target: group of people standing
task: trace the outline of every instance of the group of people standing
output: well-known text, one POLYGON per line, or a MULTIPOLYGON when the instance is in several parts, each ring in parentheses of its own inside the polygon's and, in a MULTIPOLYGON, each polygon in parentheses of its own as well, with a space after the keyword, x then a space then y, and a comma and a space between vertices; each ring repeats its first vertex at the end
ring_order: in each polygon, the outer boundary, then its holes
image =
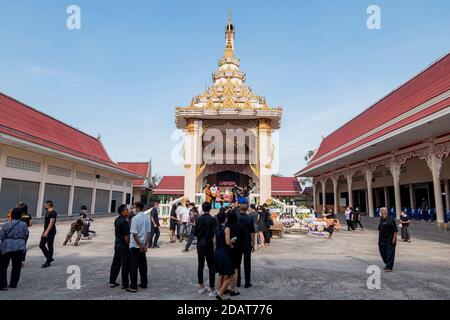
POLYGON ((247 186, 241 187, 235 184, 230 188, 219 187, 215 184, 211 185, 207 183, 203 189, 204 193, 205 201, 211 203, 213 209, 217 207, 218 204, 221 209, 221 207, 228 206, 233 203, 237 202, 239 198, 248 198, 251 194, 256 193, 256 184, 249 182, 247 186))
POLYGON ((237 288, 241 287, 241 267, 242 261, 244 266, 244 287, 248 288, 252 287, 251 278, 251 255, 254 250, 256 235, 255 223, 253 218, 249 212, 249 207, 247 203, 241 203, 233 207, 222 207, 215 218, 210 213, 212 205, 208 202, 202 203, 202 213, 197 219, 194 230, 194 234, 197 239, 198 271, 198 275, 199 293, 214 296, 219 300, 228 300, 224 295, 236 296, 240 294, 237 288), (205 266, 205 260, 208 267, 209 275, 209 287, 206 286, 203 278, 203 274, 205 266), (219 275, 217 287, 215 281, 215 274, 219 275))
POLYGON ((358 228, 358 224, 360 226, 363 231, 365 229, 364 228, 361 222, 361 214, 359 209, 357 206, 354 210, 353 207, 347 207, 347 208, 345 212, 345 217, 347 225, 347 230, 350 231, 354 231, 358 228))
MULTIPOLYGON (((7 216, 7 220, 0 230, 0 290, 5 292, 9 288, 17 288, 20 279, 21 271, 25 263, 26 255, 26 249, 29 236, 29 229, 32 225, 32 220, 31 216, 28 212, 28 207, 26 203, 19 203, 17 207, 10 210, 7 216), (11 265, 11 274, 9 284, 7 274, 10 263, 11 265)), ((41 268, 48 268, 54 260, 53 255, 54 250, 53 246, 56 233, 56 222, 57 214, 54 209, 53 202, 49 200, 44 203, 46 212, 44 223, 44 232, 42 233, 39 246, 45 256, 46 260, 41 268)))

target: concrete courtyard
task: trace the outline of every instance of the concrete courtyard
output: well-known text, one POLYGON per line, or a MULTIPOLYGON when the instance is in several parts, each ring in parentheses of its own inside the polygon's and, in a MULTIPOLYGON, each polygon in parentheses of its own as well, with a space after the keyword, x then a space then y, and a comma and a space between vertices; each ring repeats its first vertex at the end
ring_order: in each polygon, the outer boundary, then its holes
MULTIPOLYGON (((383 266, 378 254, 377 241, 377 232, 369 230, 353 232, 342 231, 335 233, 334 240, 301 234, 288 234, 282 239, 274 238, 270 247, 260 250, 253 255, 252 263, 253 269, 252 276, 253 288, 247 289, 241 288, 241 295, 235 300, 272 299, 322 299, 326 300, 345 299, 450 299, 450 245, 438 242, 416 239, 412 230, 413 243, 398 243, 395 269, 393 273, 381 273, 381 290, 369 290, 366 283, 370 274, 366 273, 368 266, 373 265, 383 266)), ((183 300, 214 299, 197 294, 196 276, 197 260, 195 246, 187 254, 181 252, 184 244, 169 244, 166 227, 162 231, 160 242, 161 249, 149 250, 148 255, 149 279, 149 288, 135 294, 127 293, 119 288, 109 289, 109 270, 113 252, 113 222, 115 217, 97 218, 91 228, 97 231, 97 236, 92 240, 81 241, 79 247, 61 245, 70 226, 70 221, 58 222, 57 227, 58 233, 55 245, 55 261, 50 268, 42 270, 40 266, 44 261, 38 244, 43 225, 37 224, 31 228, 27 259, 18 288, 0 293, 0 300, 15 299, 66 299, 70 300, 89 299, 179 299, 183 300), (81 289, 77 290, 68 289, 66 283, 69 276, 67 269, 71 264, 81 267, 81 289)))

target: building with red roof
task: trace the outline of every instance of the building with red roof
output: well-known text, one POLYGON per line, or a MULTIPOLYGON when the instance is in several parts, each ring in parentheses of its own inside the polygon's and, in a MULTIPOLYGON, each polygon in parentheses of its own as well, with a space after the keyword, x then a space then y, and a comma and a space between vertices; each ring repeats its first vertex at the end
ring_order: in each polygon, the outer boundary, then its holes
POLYGON ((132 181, 133 189, 132 204, 136 201, 140 201, 146 204, 148 204, 150 193, 153 186, 152 183, 152 168, 151 161, 147 162, 118 162, 118 165, 122 168, 131 172, 133 172, 142 177, 145 177, 145 179, 135 179, 132 181))
POLYGON ((450 151, 450 54, 447 54, 411 79, 387 95, 325 138, 306 167, 295 174, 296 177, 313 177, 316 210, 321 211, 328 207, 340 212, 347 206, 359 207, 371 216, 375 215, 380 207, 386 207, 398 218, 402 209, 406 209, 410 214, 423 219, 435 220, 442 225, 447 220, 446 212, 450 207, 449 191, 450 165, 448 158, 450 151))
POLYGON ((19 202, 26 202, 32 215, 42 217, 43 200, 52 200, 58 213, 62 215, 71 215, 79 213, 82 205, 87 206, 89 211, 95 213, 105 213, 114 212, 120 203, 131 203, 132 180, 145 178, 142 175, 122 167, 110 159, 100 139, 91 136, 4 94, 0 93, 0 211, 5 213, 19 202))

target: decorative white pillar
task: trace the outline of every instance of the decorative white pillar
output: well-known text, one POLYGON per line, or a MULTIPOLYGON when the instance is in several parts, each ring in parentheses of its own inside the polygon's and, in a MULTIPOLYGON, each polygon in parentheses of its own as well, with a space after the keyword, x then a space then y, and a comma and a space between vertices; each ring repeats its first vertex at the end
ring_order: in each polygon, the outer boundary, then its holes
POLYGON ((384 186, 384 206, 387 208, 389 208, 388 191, 387 188, 388 187, 384 186))
POLYGON ((110 180, 109 196, 108 201, 108 213, 112 213, 111 211, 112 203, 113 187, 113 185, 114 177, 112 176, 111 175, 110 180))
POLYGON ((94 179, 92 193, 91 204, 90 208, 90 212, 93 214, 95 214, 96 196, 97 177, 97 171, 94 171, 94 179))
POLYGON ((450 194, 449 181, 446 179, 444 179, 444 185, 445 195, 446 205, 446 209, 449 209, 450 211, 450 194))
POLYGON ((332 180, 333 184, 334 200, 334 212, 336 215, 339 211, 338 200, 338 178, 337 176, 333 176, 332 180))
POLYGON ((46 159, 44 156, 42 162, 41 183, 39 184, 39 188, 38 199, 36 217, 38 218, 42 218, 42 214, 44 203, 44 199, 46 182, 47 172, 47 164, 46 159))
POLYGON ((186 129, 186 138, 184 148, 184 154, 185 162, 184 166, 185 170, 184 193, 185 198, 190 201, 195 201, 196 189, 197 170, 197 166, 200 166, 202 164, 198 158, 198 140, 201 138, 199 132, 199 128, 201 125, 200 121, 193 120, 189 120, 186 129))
POLYGON ((317 205, 316 200, 317 202, 316 191, 317 193, 316 183, 317 182, 313 181, 313 208, 314 212, 317 212, 317 205))
POLYGON ((75 165, 73 165, 72 170, 72 179, 70 188, 69 199, 68 216, 73 216, 73 207, 74 193, 75 183, 76 169, 75 165))
MULTIPOLYGON (((444 216, 444 211, 442 197, 442 193, 440 177, 440 173, 442 166, 443 158, 446 154, 448 155, 449 150, 445 148, 438 153, 435 145, 431 143, 428 148, 417 151, 417 154, 420 159, 425 160, 432 173, 433 181, 434 194, 435 198, 436 214, 437 221, 439 226, 443 225, 445 221, 444 216)), ((449 145, 446 146, 449 148, 449 145)))
POLYGON ((400 186, 400 182, 401 164, 397 162, 397 161, 394 155, 390 160, 389 167, 390 171, 393 178, 394 184, 395 205, 396 215, 396 219, 400 219, 402 209, 401 206, 401 197, 400 186))
POLYGON ((271 128, 271 124, 269 120, 263 120, 260 120, 259 127, 259 144, 260 166, 259 170, 260 174, 260 199, 261 203, 265 203, 269 199, 271 199, 271 190, 272 168, 272 153, 271 128))
POLYGON ((346 178, 347 178, 348 195, 349 203, 349 207, 353 207, 353 202, 352 185, 352 181, 353 173, 351 170, 347 170, 346 178))
POLYGON ((326 211, 326 180, 325 178, 321 181, 322 189, 322 197, 323 205, 322 212, 325 213, 326 211))
POLYGON ((372 168, 369 167, 371 166, 367 166, 365 170, 366 181, 367 185, 367 193, 368 209, 369 217, 374 217, 374 213, 373 196, 372 186, 373 174, 372 168))

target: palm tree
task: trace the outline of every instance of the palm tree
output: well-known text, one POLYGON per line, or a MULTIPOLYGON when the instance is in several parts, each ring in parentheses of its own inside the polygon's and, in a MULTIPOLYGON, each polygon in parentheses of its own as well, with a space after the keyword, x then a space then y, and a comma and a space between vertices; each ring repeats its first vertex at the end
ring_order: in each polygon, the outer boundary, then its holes
POLYGON ((315 152, 314 150, 310 150, 310 152, 309 150, 305 156, 304 155, 304 160, 308 162, 313 157, 315 152))

